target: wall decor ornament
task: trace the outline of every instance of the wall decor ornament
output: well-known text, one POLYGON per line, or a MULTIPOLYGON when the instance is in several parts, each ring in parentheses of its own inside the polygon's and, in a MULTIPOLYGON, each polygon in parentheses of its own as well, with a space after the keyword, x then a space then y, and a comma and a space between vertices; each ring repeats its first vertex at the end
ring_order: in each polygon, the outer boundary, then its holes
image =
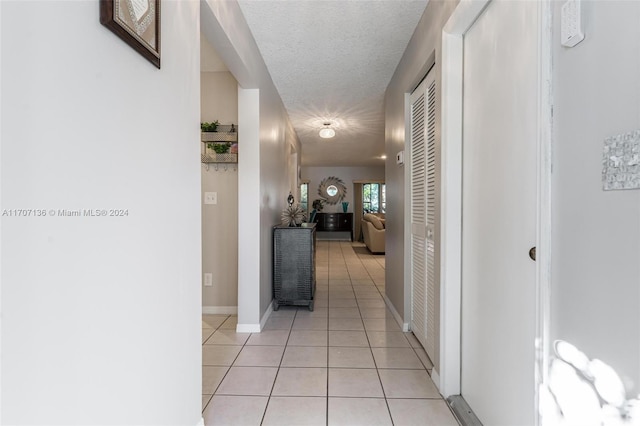
POLYGON ((299 204, 295 206, 293 205, 295 201, 293 194, 290 191, 286 200, 287 201, 288 207, 283 210, 281 217, 281 221, 282 225, 289 226, 300 226, 302 222, 306 219, 306 212, 301 208, 299 204))
POLYGON ((330 176, 322 180, 320 184, 318 189, 318 193, 328 204, 333 205, 337 204, 342 201, 345 196, 347 192, 346 187, 343 181, 339 178, 334 176, 330 176))
POLYGON ((603 189, 606 191, 615 190, 640 189, 640 130, 634 131, 606 138, 604 142, 603 157, 602 162, 603 166, 602 173, 603 189))
POLYGON ((160 68, 160 0, 100 0, 100 23, 106 27, 158 68, 160 68))
POLYGON ((298 205, 294 206, 290 205, 282 211, 281 220, 282 225, 287 226, 300 226, 306 217, 306 212, 298 205))

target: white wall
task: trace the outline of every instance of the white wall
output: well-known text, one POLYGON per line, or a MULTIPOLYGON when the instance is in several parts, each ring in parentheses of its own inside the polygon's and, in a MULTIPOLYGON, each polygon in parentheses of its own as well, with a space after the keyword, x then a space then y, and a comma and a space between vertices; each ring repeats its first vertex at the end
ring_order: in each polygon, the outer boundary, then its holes
POLYGON ((272 296, 272 226, 280 222, 280 215, 291 187, 289 165, 290 146, 300 153, 300 146, 281 99, 275 87, 240 9, 236 1, 202 0, 203 32, 238 82, 239 86, 238 107, 238 119, 242 124, 242 129, 239 133, 239 211, 239 258, 238 331, 258 331, 266 319, 272 296))
POLYGON ((261 221, 260 236, 261 259, 260 264, 260 312, 263 317, 273 299, 272 274, 272 250, 273 246, 272 237, 272 227, 281 223, 281 214, 283 209, 287 207, 287 199, 291 186, 290 178, 293 174, 290 170, 290 146, 295 146, 299 151, 299 143, 281 99, 269 77, 269 84, 264 84, 260 98, 260 217, 261 221))
POLYGON ((603 191, 601 177, 603 141, 606 137, 640 129, 640 26, 640 2, 582 2, 585 40, 573 48, 561 47, 559 41, 561 1, 554 5, 553 44, 554 82, 553 234, 552 301, 552 338, 564 339, 576 345, 591 358, 597 358, 611 365, 624 379, 629 396, 636 396, 640 391, 640 208, 640 190, 603 191))
POLYGON ((2 424, 104 424, 195 425, 201 420, 200 287, 200 232, 199 115, 199 2, 190 1, 162 3, 162 70, 157 69, 99 23, 99 2, 36 1, 28 2, 0 2, 2 43, 1 209, 128 209, 128 217, 2 217, 2 379, 2 424))
MULTIPOLYGON (((382 165, 378 167, 302 167, 302 180, 309 180, 309 209, 314 199, 319 199, 318 188, 322 180, 328 177, 333 176, 340 178, 344 182, 347 189, 346 195, 343 201, 349 201, 348 212, 354 212, 354 191, 353 182, 356 181, 362 182, 363 181, 380 182, 385 180, 385 167, 382 165)), ((323 212, 343 212, 341 204, 331 205, 325 204, 323 212)))
POLYGON ((238 331, 247 332, 259 332, 262 313, 260 309, 260 267, 261 247, 259 243, 260 227, 260 216, 255 214, 260 202, 260 136, 259 132, 260 124, 260 93, 258 89, 238 89, 239 121, 243 123, 243 129, 239 136, 239 158, 242 158, 242 164, 239 164, 239 213, 243 216, 239 227, 238 234, 239 259, 238 282, 238 331), (244 206, 248 207, 250 212, 243 212, 240 208, 244 206))
MULTIPOLYGON (((214 205, 202 205, 202 259, 203 273, 213 273, 213 287, 203 287, 202 299, 203 313, 224 313, 233 312, 237 309, 238 279, 238 177, 236 165, 230 164, 226 165, 220 164, 217 171, 214 164, 210 164, 208 168, 201 166, 202 186, 202 197, 207 192, 216 192, 218 204, 214 205)), ((230 72, 202 72, 201 77, 201 120, 208 122, 218 121, 222 124, 238 124, 238 96, 237 83, 230 72)))
MULTIPOLYGON (((385 95, 385 125, 387 210, 386 219, 386 295, 407 324, 410 320, 410 289, 405 287, 404 261, 405 257, 405 225, 409 223, 405 210, 405 196, 408 184, 409 156, 404 157, 407 165, 399 168, 396 164, 396 153, 405 150, 405 138, 409 138, 409 133, 406 129, 407 95, 415 89, 431 67, 435 64, 436 92, 436 157, 440 158, 441 86, 440 52, 441 50, 442 28, 457 5, 458 0, 430 2, 429 3, 391 80, 385 95)), ((438 161, 436 172, 436 203, 440 203, 440 161, 438 161)), ((435 239, 436 246, 440 246, 440 216, 438 207, 436 216, 435 239)), ((436 251, 436 282, 439 282, 440 272, 439 251, 436 251)), ((439 372, 439 358, 433 360, 435 370, 439 372)), ((439 291, 438 289, 436 305, 439 306, 439 291)), ((439 343, 436 343, 436 353, 439 353, 439 343)))

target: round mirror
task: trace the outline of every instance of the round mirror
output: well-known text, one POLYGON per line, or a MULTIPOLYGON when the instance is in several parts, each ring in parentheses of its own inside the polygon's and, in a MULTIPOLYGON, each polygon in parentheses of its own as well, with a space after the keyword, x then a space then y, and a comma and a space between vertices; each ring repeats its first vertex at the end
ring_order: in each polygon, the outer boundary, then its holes
POLYGON ((337 204, 343 200, 346 194, 346 188, 343 181, 336 177, 332 176, 322 180, 320 184, 318 190, 318 194, 327 202, 325 203, 333 205, 337 204))

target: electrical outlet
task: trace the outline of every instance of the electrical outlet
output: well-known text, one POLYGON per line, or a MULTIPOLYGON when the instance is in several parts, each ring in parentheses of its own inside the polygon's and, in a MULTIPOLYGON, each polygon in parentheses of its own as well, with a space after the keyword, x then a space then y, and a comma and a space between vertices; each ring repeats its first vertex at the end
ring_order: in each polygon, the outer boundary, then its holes
POLYGON ((204 286, 213 286, 213 284, 212 273, 205 273, 204 276, 204 286))
POLYGON ((217 192, 205 192, 204 197, 204 203, 207 204, 213 205, 217 204, 217 192))

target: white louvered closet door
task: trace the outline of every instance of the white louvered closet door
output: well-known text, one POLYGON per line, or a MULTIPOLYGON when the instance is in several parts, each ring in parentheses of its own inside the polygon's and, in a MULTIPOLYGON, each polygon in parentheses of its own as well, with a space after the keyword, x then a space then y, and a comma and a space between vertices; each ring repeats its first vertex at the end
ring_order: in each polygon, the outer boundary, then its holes
POLYGON ((411 151, 410 172, 411 196, 410 206, 411 222, 411 272, 412 306, 411 329, 425 349, 430 358, 434 360, 436 341, 435 259, 434 231, 435 219, 435 112, 436 103, 434 71, 430 71, 426 78, 412 94, 410 98, 411 106, 411 151))

